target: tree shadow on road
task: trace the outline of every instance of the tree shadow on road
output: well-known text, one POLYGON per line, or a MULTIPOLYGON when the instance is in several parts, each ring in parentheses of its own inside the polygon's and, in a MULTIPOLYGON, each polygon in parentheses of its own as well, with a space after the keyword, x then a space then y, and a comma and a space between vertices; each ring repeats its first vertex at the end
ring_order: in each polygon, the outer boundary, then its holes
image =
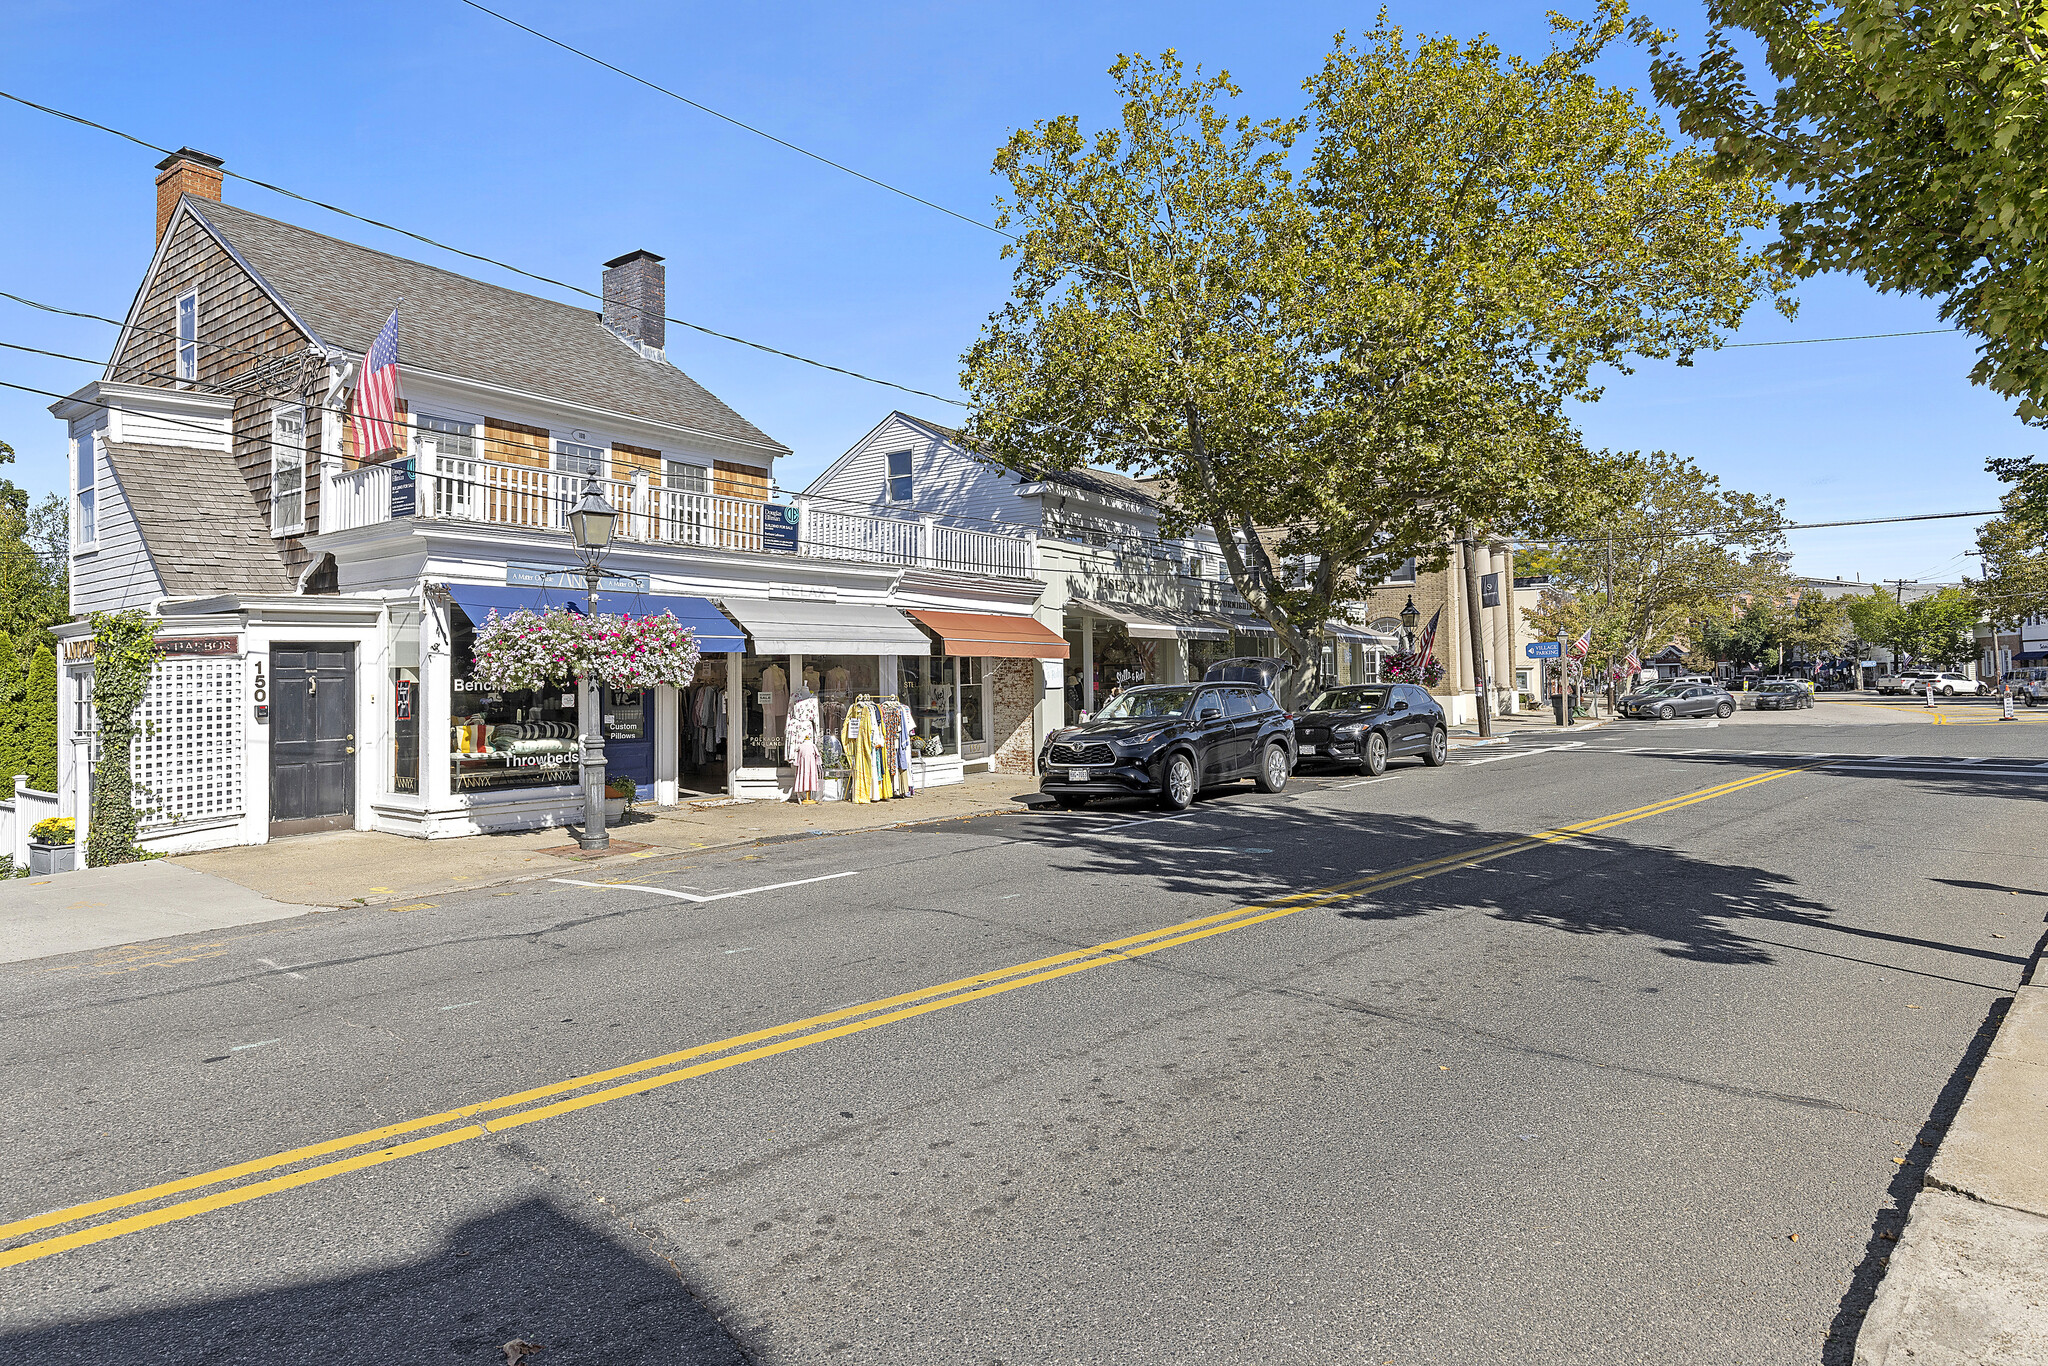
MULTIPOLYGON (((120 1361, 179 1366, 306 1366, 313 1363, 443 1366, 451 1362, 504 1363, 503 1344, 519 1338, 546 1348, 528 1359, 530 1366, 736 1366, 749 1359, 709 1311, 693 1297, 674 1269, 644 1244, 611 1237, 543 1200, 529 1200, 455 1226, 441 1248, 415 1261, 343 1277, 0 1333, 0 1360, 48 1366, 99 1366, 120 1361)), ((364 1261, 377 1257, 375 1240, 365 1240, 364 1261)), ((145 1274, 146 1251, 132 1265, 145 1274)))

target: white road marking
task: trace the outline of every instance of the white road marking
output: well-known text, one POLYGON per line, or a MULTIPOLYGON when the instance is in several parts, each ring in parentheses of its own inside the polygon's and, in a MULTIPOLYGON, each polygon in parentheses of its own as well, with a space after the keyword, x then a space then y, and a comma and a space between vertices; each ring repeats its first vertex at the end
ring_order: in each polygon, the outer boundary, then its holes
POLYGON ((289 977, 299 980, 304 980, 303 974, 286 968, 269 958, 259 958, 257 961, 289 977))
POLYGON ((436 1008, 441 1011, 447 1011, 481 1003, 481 1001, 472 1001, 450 1004, 436 1008))
POLYGON ((230 1052, 245 1051, 265 1047, 281 1040, 275 1038, 267 1040, 230 1047, 230 1052))
POLYGON ((1342 784, 1338 784, 1331 790, 1339 790, 1351 788, 1394 780, 1395 774, 1374 778, 1342 784))
POLYGON ((1485 764, 1529 755, 1562 752, 1585 747, 1585 741, 1569 741, 1559 745, 1538 749, 1528 749, 1471 760, 1461 761, 1468 765, 1485 764))
POLYGON ((759 951, 754 946, 723 950, 724 955, 731 955, 759 951))
POLYGON ((624 882, 608 883, 555 878, 549 880, 556 883, 596 889, 646 892, 666 896, 696 904, 700 904, 857 875, 857 870, 849 871, 709 895, 701 895, 647 884, 624 882))

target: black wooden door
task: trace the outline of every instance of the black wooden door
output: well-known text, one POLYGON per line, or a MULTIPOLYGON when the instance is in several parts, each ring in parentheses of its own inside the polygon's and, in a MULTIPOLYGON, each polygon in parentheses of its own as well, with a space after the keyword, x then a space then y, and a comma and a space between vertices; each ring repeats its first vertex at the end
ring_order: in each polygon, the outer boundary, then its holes
POLYGON ((274 646, 271 652, 270 703, 271 822, 275 826, 292 822, 303 829, 352 824, 355 802, 355 646, 343 644, 274 646))

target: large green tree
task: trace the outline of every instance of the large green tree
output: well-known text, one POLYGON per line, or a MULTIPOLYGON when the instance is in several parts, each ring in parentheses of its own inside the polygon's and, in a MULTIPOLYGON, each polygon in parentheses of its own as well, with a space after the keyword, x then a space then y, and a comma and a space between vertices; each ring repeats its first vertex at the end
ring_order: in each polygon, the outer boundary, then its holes
POLYGON ((1891 591, 1881 586, 1873 586, 1868 593, 1844 599, 1844 609, 1849 619, 1852 636, 1859 644, 1879 646, 1892 652, 1895 662, 1908 646, 1903 607, 1891 591))
POLYGON ((1168 534, 1199 524, 1216 533, 1235 586, 1307 677, 1323 622, 1407 559, 1440 569, 1454 535, 1569 532, 1614 501, 1613 468, 1586 451, 1564 414, 1568 402, 1597 398, 1596 370, 1644 357, 1689 358, 1778 282, 1740 235, 1766 221, 1771 202, 1755 184, 1717 181, 1624 90, 1601 86, 1587 69, 1623 27, 1622 5, 1612 0, 1593 24, 1559 23, 1561 42, 1538 62, 1508 56, 1486 41, 1419 40, 1383 24, 1328 56, 1305 117, 1256 123, 1218 110, 1235 85, 1185 69, 1176 56, 1121 60, 1110 70, 1123 99, 1122 125, 1087 136, 1069 115, 1016 132, 995 163, 1010 184, 1001 224, 1016 234, 1014 294, 966 355, 963 384, 976 403, 966 434, 980 451, 1024 469, 1100 463, 1163 478, 1174 506, 1168 534), (1289 151, 1314 131, 1303 177, 1291 173, 1289 151))
POLYGON ((27 672, 23 730, 24 770, 30 778, 30 786, 40 791, 56 792, 58 782, 58 737, 59 733, 57 668, 54 651, 48 645, 35 649, 27 672))
POLYGON ((1577 636, 1590 625, 1594 631, 1591 658, 1622 658, 1633 647, 1645 658, 1675 640, 1698 640, 1711 624, 1725 624, 1741 600, 1780 601, 1790 589, 1783 546, 1783 501, 1731 489, 1684 457, 1664 452, 1627 456, 1621 484, 1626 496, 1593 535, 1564 540, 1548 548, 1553 592, 1525 616, 1540 637, 1577 636))
POLYGON ((1906 604, 1903 615, 1908 649, 1916 664, 1944 669, 1961 669, 1977 656, 1973 630, 1981 615, 1981 607, 1974 594, 1951 586, 1906 604))
POLYGON ((1682 131, 1713 143, 1716 171, 1734 177, 1762 176, 1796 191, 1779 211, 1773 259, 1797 274, 1854 272, 1882 291, 1920 294, 1941 300, 1941 316, 1976 337, 1981 346, 1972 379, 2017 402, 2023 419, 2048 421, 2048 279, 2038 246, 2048 235, 2048 40, 2040 0, 1707 0, 1708 34, 1697 62, 1677 55, 1673 38, 1638 21, 1637 33, 1652 49, 1652 89, 1676 113, 1682 131), (1765 69, 1754 78, 1740 51, 1759 48, 1765 69))
POLYGON ((2029 618, 2048 617, 2048 549, 2043 549, 2031 530, 2010 518, 1997 518, 1980 527, 1977 541, 1984 568, 1984 578, 1972 587, 1981 608, 1999 630, 2011 631, 2029 618))

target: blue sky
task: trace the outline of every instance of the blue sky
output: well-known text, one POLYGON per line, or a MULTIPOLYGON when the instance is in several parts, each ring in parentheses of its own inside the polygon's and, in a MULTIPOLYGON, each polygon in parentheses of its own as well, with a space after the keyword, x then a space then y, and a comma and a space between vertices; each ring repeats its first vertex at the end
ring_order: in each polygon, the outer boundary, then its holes
MULTIPOLYGON (((314 7, 217 3, 127 4, 14 0, 0 17, 0 87, 175 147, 185 143, 225 158, 230 168, 591 289, 604 260, 641 246, 668 257, 670 314, 937 393, 956 394, 957 358, 1008 288, 996 237, 759 140, 449 0, 314 7)), ((1203 4, 692 6, 617 0, 600 7, 508 0, 493 7, 721 110, 962 212, 986 218, 997 188, 989 160, 1011 128, 1070 111, 1095 128, 1116 116, 1106 68, 1120 52, 1177 48, 1186 59, 1233 72, 1254 115, 1294 113, 1337 28, 1369 26, 1373 6, 1203 4)), ((1801 522, 1994 507, 1999 491, 1983 460, 2040 449, 2002 401, 1967 384, 1972 348, 1958 336, 1739 349, 1617 377, 1579 420, 1593 444, 1682 451, 1735 487, 1779 495, 1801 522)), ((124 312, 152 247, 154 153, 16 106, 0 105, 0 289, 112 317, 124 312)), ((797 488, 894 406, 943 420, 957 411, 670 328, 671 357, 794 452, 780 479, 797 488)), ((1953 579, 1970 569, 1971 521, 1794 533, 1800 573, 1953 579)), ((1734 342, 1936 328, 1932 302, 1888 297, 1839 276, 1802 285, 1796 322, 1758 306, 1734 342)), ((1394 3, 1393 20, 1541 51, 1546 5, 1430 5, 1394 3)), ((226 197, 252 210, 523 289, 533 285, 231 180, 226 197)), ((20 452, 14 479, 38 490, 62 485, 62 431, 37 398, 0 389, 0 435, 20 452)), ((103 358, 113 329, 0 303, 0 339, 103 358)), ((66 392, 92 376, 87 368, 0 350, 0 379, 66 392)), ((1611 54, 1608 79, 1645 86, 1640 52, 1611 54)), ((1693 3, 1649 9, 1664 24, 1698 32, 1693 3)))

